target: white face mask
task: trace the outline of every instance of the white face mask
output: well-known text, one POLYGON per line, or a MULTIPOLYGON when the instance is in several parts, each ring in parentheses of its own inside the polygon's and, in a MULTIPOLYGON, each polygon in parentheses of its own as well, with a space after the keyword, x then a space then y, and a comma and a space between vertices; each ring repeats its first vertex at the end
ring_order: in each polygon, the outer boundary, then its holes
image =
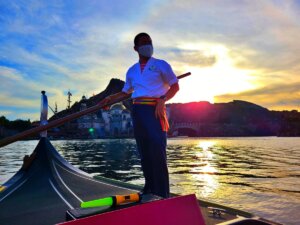
POLYGON ((145 57, 149 57, 150 58, 153 54, 153 47, 150 43, 149 45, 143 45, 138 48, 138 53, 143 56, 145 57))

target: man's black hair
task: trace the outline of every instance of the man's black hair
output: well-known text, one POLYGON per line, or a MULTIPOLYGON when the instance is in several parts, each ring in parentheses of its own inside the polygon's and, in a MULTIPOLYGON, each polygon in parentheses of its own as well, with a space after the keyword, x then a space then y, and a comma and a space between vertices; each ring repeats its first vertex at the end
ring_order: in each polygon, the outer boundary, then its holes
POLYGON ((140 33, 136 35, 134 39, 134 45, 137 46, 140 38, 146 36, 144 37, 148 37, 151 38, 149 34, 145 33, 140 33))

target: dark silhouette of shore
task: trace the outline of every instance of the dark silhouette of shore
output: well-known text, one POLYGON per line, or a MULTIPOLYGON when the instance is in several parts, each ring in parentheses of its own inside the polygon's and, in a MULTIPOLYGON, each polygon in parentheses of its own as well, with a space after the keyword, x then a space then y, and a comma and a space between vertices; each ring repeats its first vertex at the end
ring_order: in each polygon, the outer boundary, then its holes
MULTIPOLYGON (((287 111, 273 111, 253 103, 239 100, 235 100, 227 103, 216 103, 212 104, 206 101, 186 103, 175 103, 167 105, 169 114, 169 121, 171 125, 170 136, 176 135, 191 136, 221 137, 236 136, 300 136, 300 114, 297 110, 287 111)), ((40 124, 36 121, 32 123, 28 120, 21 120, 9 121, 3 115, 0 120, 0 137, 6 137, 27 129, 33 126, 40 124)), ((86 100, 87 108, 96 104, 102 99, 107 96, 121 91, 124 85, 124 81, 112 78, 106 89, 98 94, 91 97, 86 100)), ((48 131, 54 138, 75 138, 78 131, 76 120, 58 128, 48 131)), ((80 110, 81 101, 75 103, 68 109, 62 110, 50 118, 49 121, 64 117, 80 110)), ((131 100, 126 100, 123 103, 127 109, 131 110, 131 100)))

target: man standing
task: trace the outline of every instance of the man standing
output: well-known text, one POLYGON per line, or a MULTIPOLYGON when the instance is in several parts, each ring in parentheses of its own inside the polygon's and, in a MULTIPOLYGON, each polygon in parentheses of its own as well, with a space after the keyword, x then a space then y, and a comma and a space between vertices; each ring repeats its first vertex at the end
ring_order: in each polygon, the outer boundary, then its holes
POLYGON ((134 49, 138 54, 140 60, 129 69, 126 75, 126 81, 122 92, 107 97, 99 103, 102 104, 108 104, 118 98, 128 96, 132 93, 133 104, 132 113, 134 132, 138 151, 141 159, 142 168, 145 179, 145 185, 143 189, 143 193, 151 193, 165 198, 169 197, 169 178, 167 165, 166 146, 167 133, 169 126, 166 114, 165 102, 172 98, 179 89, 178 80, 171 67, 167 62, 152 57, 153 51, 153 47, 151 37, 146 33, 139 33, 134 39, 134 49))

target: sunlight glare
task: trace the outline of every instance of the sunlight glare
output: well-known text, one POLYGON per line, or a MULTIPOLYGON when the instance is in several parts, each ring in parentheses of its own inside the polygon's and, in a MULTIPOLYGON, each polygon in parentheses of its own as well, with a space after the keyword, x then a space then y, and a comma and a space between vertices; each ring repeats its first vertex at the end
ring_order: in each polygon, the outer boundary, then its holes
POLYGON ((231 49, 225 46, 225 45, 213 43, 185 43, 178 46, 180 49, 194 51, 199 51, 199 54, 209 57, 215 56, 216 60, 215 63, 209 66, 201 66, 201 61, 197 67, 197 62, 194 62, 189 65, 182 66, 181 71, 191 71, 193 75, 185 80, 180 81, 180 86, 181 90, 172 102, 208 101, 214 104, 214 96, 220 95, 237 93, 255 88, 254 78, 250 75, 256 72, 255 71, 242 69, 235 66, 236 63, 234 58, 230 54, 231 49))
POLYGON ((198 145, 198 147, 202 148, 204 151, 205 151, 212 147, 216 144, 216 141, 200 141, 198 145))

